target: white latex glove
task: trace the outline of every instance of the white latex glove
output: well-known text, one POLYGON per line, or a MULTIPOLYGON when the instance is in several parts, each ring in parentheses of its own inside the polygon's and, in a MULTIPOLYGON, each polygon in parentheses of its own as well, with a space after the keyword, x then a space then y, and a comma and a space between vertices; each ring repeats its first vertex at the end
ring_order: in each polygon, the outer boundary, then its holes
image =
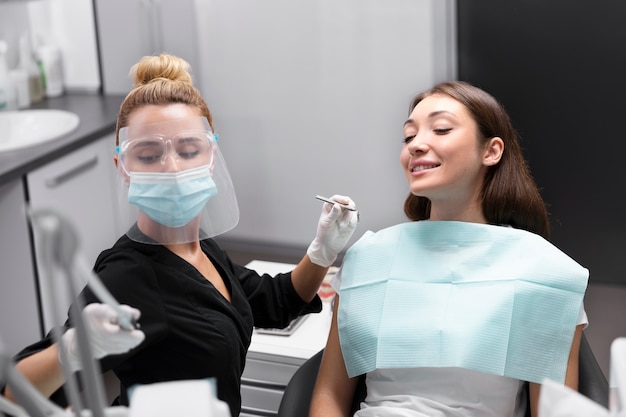
MULTIPOLYGON (((111 306, 99 303, 93 303, 86 306, 82 311, 82 315, 89 332, 90 345, 94 358, 99 359, 108 355, 125 353, 140 344, 145 339, 145 334, 140 330, 135 329, 130 331, 122 329, 117 323, 118 319, 118 314, 111 306)), ((74 372, 81 369, 80 353, 77 344, 76 331, 73 327, 66 331, 62 337, 63 341, 63 345, 66 351, 70 369, 74 372)), ((126 310, 136 321, 140 316, 140 311, 129 306, 125 305, 120 305, 121 309, 126 310)), ((61 361, 61 354, 58 359, 61 361)))
MULTIPOLYGON (((307 254, 313 263, 323 267, 329 267, 334 263, 339 253, 345 246, 355 230, 358 222, 358 211, 353 211, 344 209, 338 204, 324 203, 318 223, 316 237, 308 247, 307 254)), ((334 195, 330 199, 356 208, 355 204, 348 196, 334 195)))

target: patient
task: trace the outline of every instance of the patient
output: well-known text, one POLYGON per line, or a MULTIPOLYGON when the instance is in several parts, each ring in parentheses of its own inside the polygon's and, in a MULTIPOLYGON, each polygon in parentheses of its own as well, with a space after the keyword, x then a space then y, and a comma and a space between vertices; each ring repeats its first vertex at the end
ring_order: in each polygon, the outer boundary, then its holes
POLYGON ((529 385, 531 415, 536 417, 540 384, 547 377, 577 390, 579 344, 587 319, 582 302, 589 272, 547 241, 549 234, 548 213, 524 159, 517 136, 504 109, 489 93, 463 82, 446 82, 416 96, 410 107, 399 158, 411 191, 403 206, 410 221, 374 233, 368 232, 348 250, 341 269, 332 284, 338 294, 334 304, 334 316, 311 403, 311 417, 348 416, 359 375, 365 375, 367 395, 354 416, 494 416, 503 417, 524 416, 527 411, 526 381, 529 385))

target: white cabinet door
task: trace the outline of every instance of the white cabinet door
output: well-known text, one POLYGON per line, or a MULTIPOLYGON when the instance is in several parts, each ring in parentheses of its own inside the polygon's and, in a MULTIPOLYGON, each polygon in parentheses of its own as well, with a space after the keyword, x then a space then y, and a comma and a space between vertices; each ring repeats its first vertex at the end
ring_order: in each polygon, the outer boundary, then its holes
MULTIPOLYGON (((286 387, 291 378, 301 365, 325 346, 332 318, 332 308, 330 302, 323 302, 322 312, 318 314, 310 314, 292 334, 285 336, 276 333, 268 334, 254 331, 246 359, 246 364, 242 377, 241 393, 242 399, 242 409, 240 417, 267 417, 276 416, 286 387)), ((293 269, 296 265, 281 263, 256 260, 247 263, 247 267, 261 273, 266 273, 272 275, 293 269)))
MULTIPOLYGON (((116 213, 117 200, 115 186, 115 170, 113 162, 114 135, 110 134, 89 145, 83 147, 28 174, 27 178, 31 208, 50 208, 56 210, 73 224, 79 239, 79 250, 92 265, 101 251, 110 247, 118 237, 119 231, 116 213)), ((58 323, 59 315, 53 311, 49 301, 51 290, 65 284, 58 282, 51 282, 43 274, 40 256, 36 256, 39 282, 41 288, 44 326, 45 330, 58 323)), ((58 297, 65 313, 71 300, 69 296, 58 297)), ((34 229, 35 253, 41 240, 34 229)))
POLYGON ((38 340, 41 336, 35 277, 26 213, 25 196, 22 181, 18 180, 0 186, 0 341, 8 355, 13 355, 25 346, 38 340))

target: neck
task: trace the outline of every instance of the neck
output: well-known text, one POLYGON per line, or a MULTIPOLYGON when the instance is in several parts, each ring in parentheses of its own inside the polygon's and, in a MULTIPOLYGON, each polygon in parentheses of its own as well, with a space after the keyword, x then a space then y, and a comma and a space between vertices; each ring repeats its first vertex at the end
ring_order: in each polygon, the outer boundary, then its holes
POLYGON ((164 246, 169 250, 179 256, 183 258, 193 257, 195 255, 202 252, 201 250, 200 241, 193 241, 195 242, 172 244, 165 244, 164 246))
POLYGON ((460 221, 476 223, 486 224, 487 222, 481 207, 477 202, 466 206, 460 205, 454 205, 446 204, 448 205, 437 204, 431 201, 431 208, 429 220, 438 221, 460 221))

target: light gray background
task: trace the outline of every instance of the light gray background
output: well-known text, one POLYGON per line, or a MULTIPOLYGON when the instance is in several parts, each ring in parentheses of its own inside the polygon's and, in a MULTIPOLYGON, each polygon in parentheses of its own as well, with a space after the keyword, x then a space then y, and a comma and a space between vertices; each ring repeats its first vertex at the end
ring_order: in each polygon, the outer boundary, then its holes
POLYGON ((224 237, 296 245, 307 245, 313 237, 322 205, 314 195, 348 194, 357 203, 362 219, 355 238, 368 229, 376 230, 405 220, 401 207, 408 191, 399 162, 403 126, 410 100, 415 94, 439 81, 454 78, 452 27, 446 23, 453 9, 443 1, 392 0, 388 2, 355 0, 275 1, 234 0, 204 3, 206 7, 199 7, 199 37, 205 45, 200 48, 200 77, 203 93, 214 113, 216 128, 238 195, 241 211, 240 225, 224 237))

